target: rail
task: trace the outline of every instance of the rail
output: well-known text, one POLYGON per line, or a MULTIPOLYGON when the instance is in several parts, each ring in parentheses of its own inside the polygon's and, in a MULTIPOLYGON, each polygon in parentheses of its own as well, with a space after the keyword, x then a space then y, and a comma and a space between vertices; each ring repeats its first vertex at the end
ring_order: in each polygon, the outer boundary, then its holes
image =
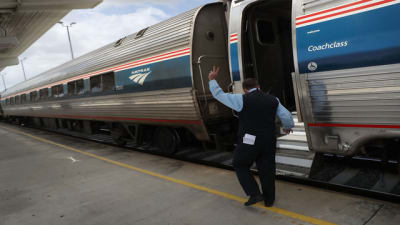
POLYGON ((202 60, 205 59, 209 58, 220 59, 226 59, 226 57, 225 56, 211 55, 201 55, 198 59, 196 63, 198 66, 202 86, 203 94, 204 101, 203 114, 204 115, 206 108, 207 110, 208 102, 206 92, 206 90, 203 76, 202 65, 202 60))

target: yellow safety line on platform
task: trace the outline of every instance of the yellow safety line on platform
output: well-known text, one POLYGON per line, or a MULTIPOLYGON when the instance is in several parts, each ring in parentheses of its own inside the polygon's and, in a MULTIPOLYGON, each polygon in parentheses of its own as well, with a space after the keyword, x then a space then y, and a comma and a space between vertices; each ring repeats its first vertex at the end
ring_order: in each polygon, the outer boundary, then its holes
MULTIPOLYGON (((11 128, 0 126, 2 128, 30 137, 39 141, 57 146, 61 148, 82 154, 91 157, 122 167, 155 177, 186 186, 195 189, 210 193, 221 197, 243 203, 247 201, 247 199, 227 193, 205 187, 181 180, 156 173, 143 169, 139 168, 123 163, 90 153, 71 147, 61 144, 42 138, 33 135, 17 130, 11 128)), ((283 215, 289 217, 302 221, 318 225, 335 225, 335 223, 328 222, 323 220, 303 215, 298 213, 292 212, 287 210, 274 207, 265 207, 262 203, 258 203, 253 206, 260 208, 283 215)))

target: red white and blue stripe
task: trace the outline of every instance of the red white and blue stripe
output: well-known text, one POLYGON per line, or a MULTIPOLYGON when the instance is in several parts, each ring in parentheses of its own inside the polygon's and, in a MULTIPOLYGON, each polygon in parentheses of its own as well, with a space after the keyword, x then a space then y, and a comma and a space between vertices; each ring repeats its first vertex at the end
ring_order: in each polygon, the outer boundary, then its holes
POLYGON ((322 22, 327 21, 360 13, 365 12, 384 7, 400 3, 400 0, 360 0, 352 3, 340 5, 332 8, 326 9, 320 11, 297 17, 296 20, 296 26, 297 28, 306 26, 322 22))
POLYGON ((84 74, 80 75, 67 79, 59 81, 43 86, 23 92, 18 93, 7 97, 12 97, 17 96, 23 94, 28 94, 33 91, 38 91, 44 88, 50 88, 56 85, 65 84, 69 82, 78 80, 83 79, 88 79, 91 77, 101 74, 109 72, 118 72, 131 69, 138 67, 170 60, 191 55, 191 48, 182 48, 184 49, 179 49, 161 54, 138 60, 133 61, 123 64, 116 66, 110 67, 89 73, 84 74))
POLYGON ((231 44, 239 42, 238 41, 238 34, 236 33, 234 33, 230 35, 230 42, 231 44))
POLYGON ((239 63, 238 44, 238 40, 239 36, 237 33, 233 33, 229 35, 230 51, 230 58, 232 77, 233 81, 240 81, 240 74, 239 63))

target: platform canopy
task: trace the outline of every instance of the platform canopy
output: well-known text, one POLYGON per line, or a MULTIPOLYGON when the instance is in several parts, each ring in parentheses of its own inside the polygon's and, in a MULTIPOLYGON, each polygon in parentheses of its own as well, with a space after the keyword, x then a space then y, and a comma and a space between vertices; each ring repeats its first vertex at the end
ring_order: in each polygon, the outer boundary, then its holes
POLYGON ((104 0, 0 0, 0 71, 1 71, 8 66, 16 65, 19 63, 18 56, 28 48, 55 24, 59 21, 72 10, 77 9, 82 9, 93 8, 102 2, 104 0))

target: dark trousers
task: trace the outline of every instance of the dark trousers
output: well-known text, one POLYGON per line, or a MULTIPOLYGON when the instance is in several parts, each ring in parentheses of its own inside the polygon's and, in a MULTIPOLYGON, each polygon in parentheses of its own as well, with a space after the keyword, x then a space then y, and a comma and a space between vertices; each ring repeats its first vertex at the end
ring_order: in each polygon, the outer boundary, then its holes
POLYGON ((265 203, 273 203, 275 199, 275 157, 276 139, 270 141, 257 137, 255 145, 250 145, 239 143, 236 148, 233 157, 233 165, 235 169, 237 176, 242 187, 247 195, 256 195, 260 194, 260 190, 258 185, 251 172, 250 169, 255 161, 258 171, 265 203))

